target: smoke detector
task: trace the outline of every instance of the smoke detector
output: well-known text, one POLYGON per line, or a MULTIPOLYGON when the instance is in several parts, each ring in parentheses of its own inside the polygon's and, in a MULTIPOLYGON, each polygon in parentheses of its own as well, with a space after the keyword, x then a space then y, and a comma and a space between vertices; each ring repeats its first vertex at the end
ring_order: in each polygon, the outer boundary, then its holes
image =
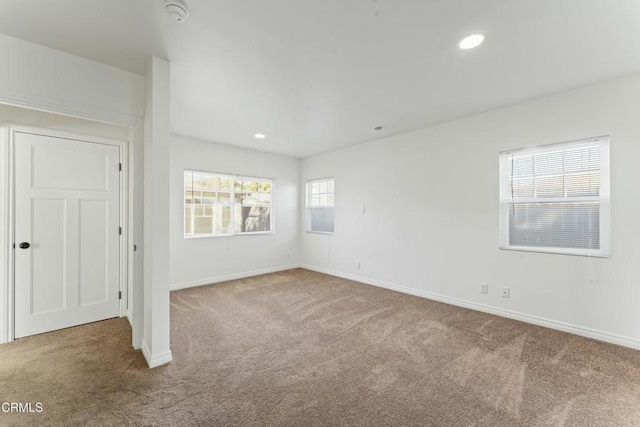
POLYGON ((169 17, 178 22, 183 22, 188 18, 189 14, 188 10, 186 6, 182 0, 164 0, 164 6, 169 17))

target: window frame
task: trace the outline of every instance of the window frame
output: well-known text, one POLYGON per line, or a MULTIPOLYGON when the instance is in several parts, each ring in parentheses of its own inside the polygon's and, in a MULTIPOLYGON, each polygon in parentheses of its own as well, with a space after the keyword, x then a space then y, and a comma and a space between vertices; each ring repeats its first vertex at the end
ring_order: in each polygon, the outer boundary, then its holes
POLYGON ((318 178, 307 180, 305 184, 305 190, 306 194, 305 199, 305 209, 306 213, 305 226, 305 232, 308 233, 316 234, 333 235, 335 232, 335 178, 332 176, 328 177, 318 178), (325 193, 328 195, 332 193, 334 202, 332 206, 324 206, 312 207, 311 202, 312 192, 310 191, 312 183, 330 182, 328 181, 333 181, 333 192, 329 193, 330 192, 325 193), (310 210, 316 208, 328 208, 328 207, 332 208, 334 213, 333 222, 333 231, 321 231, 311 230, 311 219, 310 210))
MULTIPOLYGON (((215 237, 229 237, 240 236, 263 235, 270 235, 275 234, 275 226, 274 201, 273 197, 275 188, 275 178, 260 177, 242 174, 238 174, 214 172, 192 169, 184 169, 182 174, 183 180, 183 206, 182 210, 183 226, 183 239, 195 239, 215 237), (221 234, 210 233, 192 234, 187 234, 186 219, 186 208, 189 206, 186 204, 187 194, 187 189, 185 185, 186 174, 189 172, 214 176, 220 179, 225 178, 230 179, 230 189, 228 190, 230 201, 229 205, 230 209, 230 223, 229 228, 232 232, 221 234), (270 183, 269 220, 269 231, 239 232, 235 232, 235 214, 236 204, 235 197, 238 192, 235 189, 236 180, 251 180, 270 183)), ((192 203, 190 208, 194 209, 194 204, 192 203)), ((192 188, 191 192, 199 191, 192 188)), ((222 191, 226 193, 227 189, 222 191)), ((217 192, 220 190, 212 190, 217 192)))
MULTIPOLYGON (((593 257, 606 258, 611 257, 611 243, 610 180, 611 176, 610 161, 610 137, 606 135, 597 137, 543 145, 527 148, 503 151, 499 153, 499 192, 500 224, 499 249, 506 250, 593 257), (567 196, 566 176, 573 174, 564 170, 562 174, 563 180, 564 197, 537 197, 535 179, 538 175, 534 171, 532 176, 534 188, 532 197, 514 199, 509 196, 510 181, 511 183, 507 170, 509 159, 518 156, 533 155, 574 148, 587 147, 591 145, 597 145, 599 150, 599 196, 567 196), (543 204, 580 203, 598 202, 599 206, 599 249, 573 248, 546 246, 519 246, 510 244, 509 219, 509 210, 512 205, 539 203, 543 204)), ((589 172, 574 172, 575 175, 584 174, 589 172)), ((547 175, 551 177, 556 175, 547 175)))

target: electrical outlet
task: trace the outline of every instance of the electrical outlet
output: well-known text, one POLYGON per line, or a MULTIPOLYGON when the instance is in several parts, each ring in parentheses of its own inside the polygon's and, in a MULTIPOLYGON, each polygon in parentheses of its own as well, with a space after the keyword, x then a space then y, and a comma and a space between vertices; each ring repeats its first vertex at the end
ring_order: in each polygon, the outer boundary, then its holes
POLYGON ((480 293, 484 294, 488 294, 488 284, 486 283, 480 283, 480 293))
POLYGON ((505 287, 503 288, 502 289, 502 295, 500 295, 504 298, 510 298, 510 288, 505 287))
POLYGON ((356 269, 360 270, 361 268, 361 263, 358 261, 356 264, 356 269))

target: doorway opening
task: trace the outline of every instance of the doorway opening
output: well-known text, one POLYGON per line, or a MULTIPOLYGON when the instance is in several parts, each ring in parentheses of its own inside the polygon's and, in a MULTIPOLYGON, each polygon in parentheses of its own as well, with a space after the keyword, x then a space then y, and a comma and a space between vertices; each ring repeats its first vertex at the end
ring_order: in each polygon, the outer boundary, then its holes
MULTIPOLYGON (((7 166, 0 181, 0 241, 3 247, 0 251, 6 261, 0 271, 0 343, 26 336, 114 317, 127 316, 133 328, 132 286, 128 245, 129 222, 128 137, 130 129, 71 117, 60 127, 60 119, 54 125, 57 129, 8 124, 17 114, 0 115, 0 121, 5 122, 0 141, 0 162, 7 166)), ((39 122, 58 115, 0 105, 0 113, 27 111, 39 122)))

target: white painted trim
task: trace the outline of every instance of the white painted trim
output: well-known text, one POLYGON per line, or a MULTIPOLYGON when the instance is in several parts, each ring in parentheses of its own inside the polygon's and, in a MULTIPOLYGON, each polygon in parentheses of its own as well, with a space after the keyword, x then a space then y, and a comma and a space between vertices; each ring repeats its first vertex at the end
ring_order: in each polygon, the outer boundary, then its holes
POLYGON ((302 267, 300 264, 292 264, 288 265, 246 272, 221 276, 193 281, 174 284, 169 287, 170 291, 174 291, 194 287, 201 286, 250 277, 277 272, 289 270, 302 267))
POLYGON ((5 171, 0 177, 0 217, 1 221, 0 226, 0 260, 2 260, 2 270, 3 274, 0 277, 0 344, 10 342, 11 330, 9 322, 11 306, 10 305, 11 297, 10 293, 11 261, 11 247, 10 212, 9 210, 11 193, 10 188, 11 175, 10 149, 8 133, 8 128, 0 128, 0 169, 5 171))
POLYGON ((394 284, 340 272, 333 270, 302 264, 300 267, 305 269, 366 284, 445 303, 520 321, 601 341, 640 350, 640 340, 611 333, 553 320, 527 314, 451 297, 394 284))
POLYGON ((139 121, 135 126, 129 128, 128 185, 129 208, 128 239, 127 243, 129 260, 128 265, 128 298, 127 302, 129 311, 128 318, 132 325, 132 345, 134 349, 141 349, 141 341, 143 333, 143 279, 142 272, 143 266, 142 247, 143 237, 142 233, 143 225, 142 201, 143 197, 143 170, 142 166, 143 138, 143 122, 139 121))
POLYGON ((3 318, 1 322, 4 326, 0 334, 0 343, 6 343, 14 340, 14 288, 13 284, 14 268, 14 251, 12 245, 15 240, 13 224, 14 218, 13 199, 14 177, 13 146, 11 138, 11 130, 8 126, 3 129, 5 148, 4 146, 5 159, 5 184, 3 202, 3 211, 0 216, 4 215, 4 237, 1 243, 4 247, 6 251, 5 275, 0 280, 0 292, 2 292, 2 296, 0 300, 3 300, 2 310, 0 314, 3 318))
POLYGON ((112 111, 108 111, 102 108, 98 109, 86 105, 44 97, 30 93, 22 93, 15 91, 11 92, 5 89, 0 94, 0 103, 40 111, 66 115, 105 123, 130 126, 136 125, 141 119, 141 117, 112 111))
POLYGON ((152 357, 151 353, 144 339, 141 342, 141 349, 143 356, 144 356, 149 368, 154 368, 168 363, 172 361, 172 355, 171 351, 152 357))
POLYGON ((119 147, 120 179, 120 218, 119 220, 121 229, 120 242, 120 291, 122 296, 120 300, 120 318, 127 315, 129 279, 128 269, 130 268, 128 263, 129 259, 128 253, 129 219, 128 213, 129 209, 129 188, 128 184, 129 176, 128 159, 129 141, 120 141, 119 147))
POLYGON ((9 127, 10 133, 26 133, 64 139, 68 139, 77 141, 119 146, 122 149, 124 149, 125 141, 117 139, 104 137, 100 136, 96 136, 89 134, 52 129, 42 127, 25 125, 12 123, 5 123, 2 125, 9 127))

